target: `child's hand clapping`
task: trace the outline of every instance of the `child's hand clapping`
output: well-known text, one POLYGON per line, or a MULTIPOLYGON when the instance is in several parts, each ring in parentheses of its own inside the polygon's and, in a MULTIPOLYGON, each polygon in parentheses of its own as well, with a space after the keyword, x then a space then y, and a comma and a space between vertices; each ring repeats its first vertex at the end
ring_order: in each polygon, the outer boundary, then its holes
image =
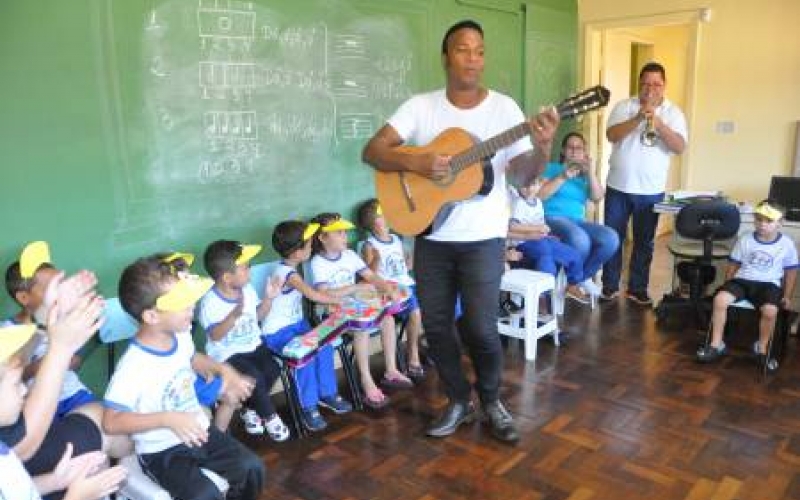
POLYGON ((172 430, 183 443, 189 447, 198 447, 203 445, 208 439, 208 430, 200 425, 196 414, 189 412, 183 412, 177 411, 175 412, 170 412, 165 415, 165 426, 172 430))
POLYGON ((103 300, 93 293, 88 293, 77 299, 69 311, 63 313, 60 301, 56 301, 48 311, 47 324, 47 329, 51 342, 51 348, 63 348, 71 355, 84 345, 104 323, 103 310, 103 300))
POLYGON ((266 283, 264 293, 264 297, 271 300, 279 295, 284 284, 284 280, 279 276, 275 275, 270 278, 266 283))

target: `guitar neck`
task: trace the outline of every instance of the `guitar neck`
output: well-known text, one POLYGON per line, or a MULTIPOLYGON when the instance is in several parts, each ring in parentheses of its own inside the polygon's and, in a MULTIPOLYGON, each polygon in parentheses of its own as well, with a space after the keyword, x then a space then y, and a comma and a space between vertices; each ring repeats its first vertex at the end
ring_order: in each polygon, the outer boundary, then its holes
MULTIPOLYGON (((454 156, 451 160, 451 166, 456 173, 470 165, 490 157, 499 150, 512 144, 518 140, 526 136, 531 134, 530 123, 525 121, 490 138, 474 145, 470 148, 454 156)), ((578 106, 567 100, 556 106, 556 110, 561 120, 573 117, 595 108, 597 105, 589 106, 578 106)))

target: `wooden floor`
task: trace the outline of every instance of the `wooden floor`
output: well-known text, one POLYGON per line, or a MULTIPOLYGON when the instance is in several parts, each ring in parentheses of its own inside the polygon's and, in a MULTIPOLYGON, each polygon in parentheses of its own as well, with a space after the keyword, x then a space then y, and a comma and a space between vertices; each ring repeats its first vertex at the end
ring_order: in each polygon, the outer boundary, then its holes
MULTIPOLYGON (((503 397, 514 414, 523 437, 515 448, 494 441, 480 423, 463 426, 454 436, 439 440, 423 437, 424 425, 445 403, 434 375, 414 390, 394 394, 392 407, 383 413, 362 412, 328 419, 330 426, 324 433, 282 444, 246 437, 241 439, 265 458, 270 481, 262 499, 372 499, 389 500, 516 499, 520 500, 663 499, 765 500, 800 497, 800 382, 794 337, 778 375, 764 381, 747 355, 729 357, 714 367, 695 364, 693 356, 700 337, 693 329, 662 329, 654 324, 653 312, 621 301, 590 311, 585 306, 570 306, 565 317, 569 338, 558 349, 548 340, 540 341, 537 362, 527 363, 515 341, 506 350, 503 397)), ((660 255, 656 258, 656 282, 668 279, 669 260, 660 255)))

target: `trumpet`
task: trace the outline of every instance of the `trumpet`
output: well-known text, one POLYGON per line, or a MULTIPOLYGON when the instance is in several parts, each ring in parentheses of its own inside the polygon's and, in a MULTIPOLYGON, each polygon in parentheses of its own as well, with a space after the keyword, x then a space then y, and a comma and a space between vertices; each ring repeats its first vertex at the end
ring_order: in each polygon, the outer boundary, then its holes
POLYGON ((652 115, 646 118, 645 128, 640 137, 641 142, 644 146, 651 147, 655 146, 658 140, 658 135, 655 129, 654 120, 652 115))

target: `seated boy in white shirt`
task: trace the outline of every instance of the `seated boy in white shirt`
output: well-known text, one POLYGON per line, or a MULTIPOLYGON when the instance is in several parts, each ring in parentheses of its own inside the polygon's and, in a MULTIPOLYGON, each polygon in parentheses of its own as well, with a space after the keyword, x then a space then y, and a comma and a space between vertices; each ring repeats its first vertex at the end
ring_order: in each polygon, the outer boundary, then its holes
POLYGON ((105 395, 104 430, 110 434, 131 434, 142 467, 172 496, 178 498, 223 499, 222 495, 214 483, 202 473, 201 468, 210 470, 225 478, 231 486, 227 497, 245 500, 257 500, 265 481, 265 469, 262 460, 231 437, 213 426, 199 404, 194 388, 196 372, 205 376, 220 375, 228 391, 242 399, 249 397, 253 384, 229 365, 216 362, 208 356, 196 352, 190 336, 176 334, 190 330, 195 302, 214 285, 211 279, 196 277, 179 277, 171 266, 157 254, 136 261, 123 271, 119 286, 119 297, 123 309, 139 322, 139 329, 118 363, 105 395))

